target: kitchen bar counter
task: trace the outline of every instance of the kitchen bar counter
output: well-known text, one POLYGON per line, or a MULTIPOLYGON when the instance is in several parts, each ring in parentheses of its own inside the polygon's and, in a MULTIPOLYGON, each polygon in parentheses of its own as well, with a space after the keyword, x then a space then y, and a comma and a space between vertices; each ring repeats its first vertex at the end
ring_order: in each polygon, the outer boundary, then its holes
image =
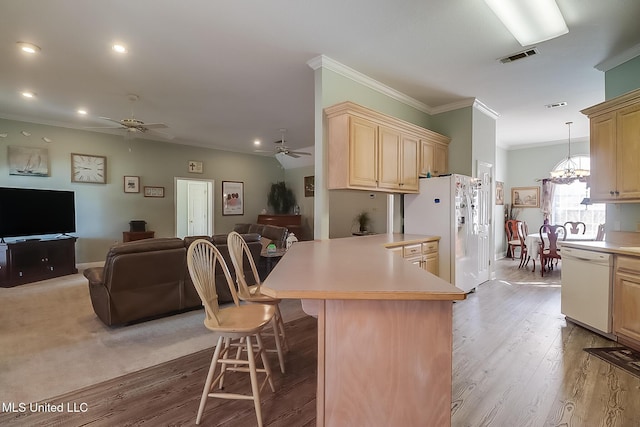
POLYGON ((377 235, 295 243, 264 282, 263 292, 277 298, 318 299, 318 361, 317 426, 365 425, 370 426, 451 426, 452 342, 452 300, 465 300, 465 293, 447 282, 410 263, 389 248, 414 241, 419 242, 438 237, 410 235, 377 235))
POLYGON ((640 246, 633 246, 625 244, 620 244, 611 242, 599 241, 577 242, 579 241, 559 241, 558 243, 562 246, 570 247, 612 254, 633 256, 640 257, 640 246))

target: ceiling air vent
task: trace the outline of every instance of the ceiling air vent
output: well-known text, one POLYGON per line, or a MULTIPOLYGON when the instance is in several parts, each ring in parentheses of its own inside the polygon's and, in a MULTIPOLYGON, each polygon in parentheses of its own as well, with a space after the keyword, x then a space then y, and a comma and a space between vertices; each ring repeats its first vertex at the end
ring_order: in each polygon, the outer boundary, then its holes
POLYGON ((521 52, 505 57, 498 59, 502 63, 508 63, 512 62, 532 56, 538 54, 538 52, 535 47, 521 52))

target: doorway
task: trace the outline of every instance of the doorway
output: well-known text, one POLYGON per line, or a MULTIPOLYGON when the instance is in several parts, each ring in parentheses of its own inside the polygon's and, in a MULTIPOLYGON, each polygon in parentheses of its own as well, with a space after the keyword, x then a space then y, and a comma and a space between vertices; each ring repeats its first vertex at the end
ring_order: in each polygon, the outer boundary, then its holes
POLYGON ((201 235, 212 236, 214 232, 214 180, 198 180, 182 178, 175 178, 175 215, 176 221, 175 228, 177 237, 182 238, 186 236, 196 236, 201 235))
POLYGON ((478 196, 480 200, 479 204, 481 208, 479 213, 478 230, 479 239, 478 258, 479 263, 478 268, 479 275, 482 280, 489 280, 492 273, 490 265, 493 251, 492 215, 495 201, 493 196, 494 192, 493 187, 493 164, 481 161, 477 161, 477 177, 480 182, 479 192, 478 196))

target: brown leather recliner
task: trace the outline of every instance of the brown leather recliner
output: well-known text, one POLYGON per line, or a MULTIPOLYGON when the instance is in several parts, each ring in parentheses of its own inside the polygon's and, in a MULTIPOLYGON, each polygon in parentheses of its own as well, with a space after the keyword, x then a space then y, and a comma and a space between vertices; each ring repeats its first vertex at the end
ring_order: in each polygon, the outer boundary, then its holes
POLYGON ((106 325, 117 325, 200 306, 199 297, 196 305, 192 298, 187 299, 185 291, 186 265, 186 248, 183 240, 178 238, 156 238, 118 244, 109 249, 104 266, 86 269, 83 273, 89 282, 89 291, 94 311, 106 325))
POLYGON ((235 231, 241 234, 252 233, 256 233, 261 235, 261 237, 271 240, 278 248, 286 248, 286 240, 288 236, 288 229, 285 227, 270 225, 257 224, 239 223, 234 226, 234 231, 235 231))

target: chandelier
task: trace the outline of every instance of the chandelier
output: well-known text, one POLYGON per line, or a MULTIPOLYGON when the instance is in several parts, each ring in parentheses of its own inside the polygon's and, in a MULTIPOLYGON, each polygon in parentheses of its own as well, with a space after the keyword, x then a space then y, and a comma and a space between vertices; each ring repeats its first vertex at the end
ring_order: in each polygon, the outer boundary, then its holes
POLYGON ((574 122, 566 122, 569 130, 568 145, 568 154, 564 169, 552 171, 550 174, 550 181, 557 184, 570 184, 575 181, 586 182, 590 172, 589 170, 580 168, 578 166, 571 156, 571 124, 574 122))

